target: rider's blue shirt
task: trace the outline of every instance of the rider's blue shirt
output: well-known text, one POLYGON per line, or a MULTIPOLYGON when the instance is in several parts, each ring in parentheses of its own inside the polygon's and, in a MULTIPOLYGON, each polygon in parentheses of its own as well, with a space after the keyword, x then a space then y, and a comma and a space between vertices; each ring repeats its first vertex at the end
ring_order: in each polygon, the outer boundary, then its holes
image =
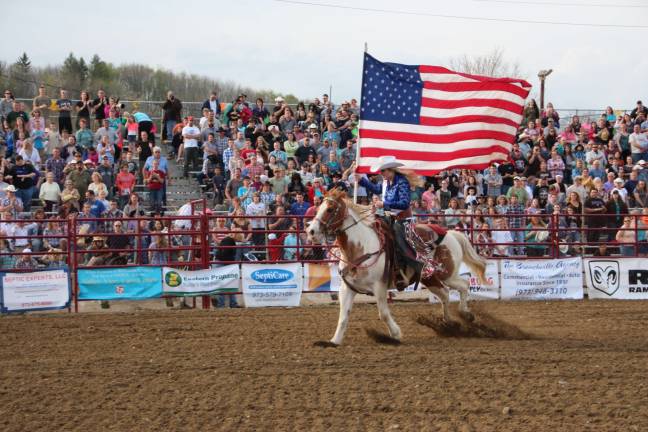
MULTIPOLYGON (((399 173, 396 173, 394 179, 387 184, 383 199, 383 206, 386 211, 395 210, 403 211, 409 208, 411 199, 410 192, 410 184, 406 177, 399 173)), ((383 183, 377 184, 374 184, 364 177, 360 179, 359 184, 375 194, 382 194, 383 183)))

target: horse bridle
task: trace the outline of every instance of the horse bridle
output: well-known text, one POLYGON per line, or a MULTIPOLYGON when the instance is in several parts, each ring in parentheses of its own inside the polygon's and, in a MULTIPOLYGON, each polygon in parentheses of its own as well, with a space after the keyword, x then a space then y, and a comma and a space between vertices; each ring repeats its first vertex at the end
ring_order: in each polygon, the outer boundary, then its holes
POLYGON ((328 222, 319 217, 314 218, 320 225, 322 234, 327 237, 335 236, 341 232, 344 232, 352 226, 342 229, 342 226, 347 215, 348 210, 346 206, 331 198, 325 197, 323 203, 328 203, 327 213, 332 215, 328 222), (336 206, 331 206, 330 202, 331 203, 336 206))
POLYGON ((322 234, 327 237, 334 237, 346 231, 359 223, 364 219, 371 215, 367 215, 359 219, 353 218, 354 222, 347 227, 343 227, 344 221, 348 214, 348 207, 331 198, 327 197, 322 201, 332 203, 336 206, 334 210, 330 208, 333 215, 330 222, 326 223, 320 218, 316 218, 314 219, 320 223, 322 234))

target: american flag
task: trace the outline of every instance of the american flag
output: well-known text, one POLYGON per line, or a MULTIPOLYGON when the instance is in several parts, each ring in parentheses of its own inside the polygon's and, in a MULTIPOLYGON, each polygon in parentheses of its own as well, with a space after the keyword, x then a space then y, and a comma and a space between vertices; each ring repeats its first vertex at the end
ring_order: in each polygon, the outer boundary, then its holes
POLYGON ((359 156, 358 171, 368 173, 380 156, 389 155, 395 156, 404 166, 422 175, 432 175, 451 168, 482 169, 494 162, 508 159, 517 128, 521 122, 524 102, 532 86, 524 80, 507 78, 495 78, 458 73, 439 66, 415 66, 381 62, 366 53, 364 59, 358 152, 359 156))

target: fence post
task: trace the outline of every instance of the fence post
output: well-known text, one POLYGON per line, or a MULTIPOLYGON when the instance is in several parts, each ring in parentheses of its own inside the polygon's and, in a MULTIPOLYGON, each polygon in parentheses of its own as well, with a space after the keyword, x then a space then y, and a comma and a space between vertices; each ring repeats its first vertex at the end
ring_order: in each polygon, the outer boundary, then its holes
MULTIPOLYGON (((300 240, 302 228, 301 230, 300 226, 298 222, 296 232, 296 252, 295 257, 297 261, 301 261, 300 246, 300 240)), ((304 220, 303 216, 300 216, 301 220, 302 225, 304 220)))
POLYGON ((142 246, 142 239, 140 229, 140 220, 136 216, 135 221, 136 225, 135 230, 135 242, 136 246, 135 251, 136 255, 136 259, 135 261, 137 265, 141 265, 142 264, 141 260, 142 246))
POLYGON ((76 218, 74 215, 72 218, 68 218, 68 266, 70 270, 72 282, 72 291, 74 303, 74 309, 75 313, 78 313, 78 286, 77 263, 77 258, 76 249, 77 243, 76 222, 76 218))
POLYGON ((634 255, 636 258, 639 254, 639 249, 638 228, 638 215, 634 214, 636 215, 632 215, 634 220, 633 219, 634 225, 634 255))
POLYGON ((560 215, 553 213, 552 216, 552 221, 551 240, 553 251, 553 255, 556 259, 560 258, 560 249, 558 232, 559 226, 559 219, 560 215))
MULTIPOLYGON (((210 256, 209 255, 210 250, 209 245, 209 218, 205 206, 201 215, 200 225, 201 251, 201 265, 203 269, 209 269, 210 256)), ((210 309, 210 298, 207 294, 202 297, 202 309, 210 309)))

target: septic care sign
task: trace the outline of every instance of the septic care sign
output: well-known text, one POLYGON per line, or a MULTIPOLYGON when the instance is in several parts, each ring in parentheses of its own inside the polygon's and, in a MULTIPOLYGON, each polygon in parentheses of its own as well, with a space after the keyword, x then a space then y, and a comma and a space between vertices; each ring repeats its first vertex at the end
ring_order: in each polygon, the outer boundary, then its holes
POLYGON ((292 264, 247 264, 242 267, 242 289, 246 307, 289 306, 299 306, 303 284, 302 271, 302 266, 298 263, 292 264))

